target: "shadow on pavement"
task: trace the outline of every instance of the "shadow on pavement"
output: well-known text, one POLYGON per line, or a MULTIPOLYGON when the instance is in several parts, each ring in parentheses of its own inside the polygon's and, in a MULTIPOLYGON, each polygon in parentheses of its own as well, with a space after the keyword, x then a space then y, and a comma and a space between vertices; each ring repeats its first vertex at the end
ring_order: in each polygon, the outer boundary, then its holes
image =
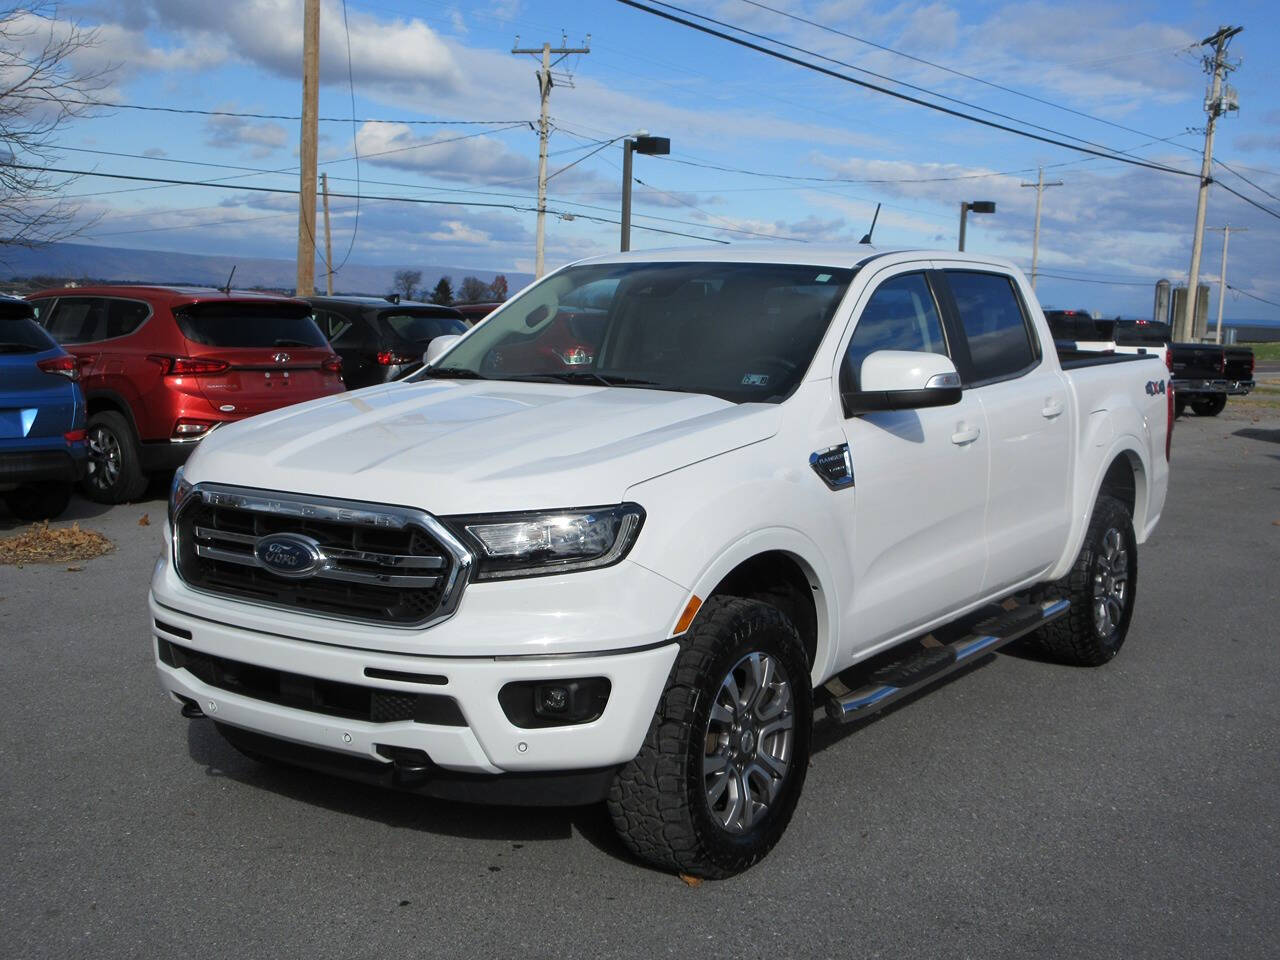
POLYGON ((1234 436, 1266 442, 1280 444, 1280 429, 1243 428, 1234 432, 1234 436))
POLYGON ((456 803, 372 786, 286 765, 260 763, 238 753, 206 720, 194 720, 188 724, 188 750, 192 759, 203 766, 208 777, 224 777, 257 789, 266 790, 304 805, 312 805, 393 827, 461 838, 520 842, 571 838, 575 830, 590 844, 611 857, 634 863, 616 835, 604 803, 574 807, 506 807, 456 803))

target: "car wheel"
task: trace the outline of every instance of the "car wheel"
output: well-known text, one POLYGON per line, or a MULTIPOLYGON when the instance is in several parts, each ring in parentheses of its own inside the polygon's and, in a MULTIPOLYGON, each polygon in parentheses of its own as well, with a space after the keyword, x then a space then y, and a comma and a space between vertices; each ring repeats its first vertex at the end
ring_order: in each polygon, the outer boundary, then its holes
POLYGON ((3 494, 4 502, 13 515, 24 522, 34 522, 54 519, 64 512, 70 501, 73 485, 69 483, 51 483, 38 486, 25 486, 3 494))
POLYGON ((1076 563, 1066 577, 1040 588, 1037 593, 1039 599, 1068 598, 1072 604, 1068 614, 1031 635, 1029 642, 1059 662, 1082 666, 1100 666, 1115 657, 1126 638, 1136 596, 1137 574, 1137 545, 1130 516, 1124 505, 1113 497, 1103 494, 1098 498, 1076 563))
POLYGON ((1210 397, 1193 403, 1192 408, 1197 415, 1210 417, 1218 415, 1225 407, 1227 399, 1225 395, 1214 395, 1210 397))
POLYGON ((640 753, 620 770, 609 793, 608 808, 621 839, 638 858, 662 869, 710 878, 728 877, 752 866, 769 852, 787 828, 804 785, 809 757, 813 700, 808 661, 795 627, 776 607, 753 600, 720 596, 707 601, 684 640, 640 753))
POLYGON ((141 496, 147 485, 147 478, 141 468, 139 448, 130 425, 122 414, 114 411, 105 411, 90 417, 87 428, 87 443, 90 460, 90 471, 80 485, 86 496, 99 503, 116 504, 134 500, 141 496))

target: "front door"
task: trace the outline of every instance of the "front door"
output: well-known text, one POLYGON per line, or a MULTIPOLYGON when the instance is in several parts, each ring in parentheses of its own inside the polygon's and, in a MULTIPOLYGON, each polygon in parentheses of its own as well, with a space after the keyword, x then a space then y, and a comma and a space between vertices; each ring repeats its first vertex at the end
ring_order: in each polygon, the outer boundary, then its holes
MULTIPOLYGON (((854 651, 862 651, 956 609, 979 597, 985 570, 984 514, 987 500, 988 446, 985 417, 979 400, 967 391, 958 405, 864 414, 844 420, 854 471, 854 489, 848 503, 853 534, 849 539, 854 577, 851 604, 844 612, 853 636, 854 651)), ((875 349, 914 350, 951 355, 930 277, 919 270, 887 276, 874 287, 855 311, 855 325, 843 355, 840 374, 841 390, 856 390, 862 360, 875 349)))

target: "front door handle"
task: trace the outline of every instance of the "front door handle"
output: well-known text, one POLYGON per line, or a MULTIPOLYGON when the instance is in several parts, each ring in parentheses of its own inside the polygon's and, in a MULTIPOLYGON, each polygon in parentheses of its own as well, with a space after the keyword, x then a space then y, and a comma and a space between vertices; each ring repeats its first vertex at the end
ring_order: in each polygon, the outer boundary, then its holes
POLYGON ((1057 417, 1064 411, 1064 403, 1061 398, 1050 397, 1045 399, 1045 404, 1042 410, 1042 414, 1045 418, 1050 419, 1057 417))
POLYGON ((963 446, 976 441, 980 435, 980 431, 978 427, 964 427, 962 424, 953 435, 952 433, 951 440, 954 444, 963 446))

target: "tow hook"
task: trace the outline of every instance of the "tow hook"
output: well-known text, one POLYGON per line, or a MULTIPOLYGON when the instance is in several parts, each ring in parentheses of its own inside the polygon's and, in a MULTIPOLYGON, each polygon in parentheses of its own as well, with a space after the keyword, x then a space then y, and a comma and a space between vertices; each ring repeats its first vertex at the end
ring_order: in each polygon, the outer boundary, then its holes
POLYGON ((179 699, 182 701, 180 711, 183 718, 190 719, 201 719, 205 717, 204 713, 196 702, 188 698, 179 696, 179 699))

